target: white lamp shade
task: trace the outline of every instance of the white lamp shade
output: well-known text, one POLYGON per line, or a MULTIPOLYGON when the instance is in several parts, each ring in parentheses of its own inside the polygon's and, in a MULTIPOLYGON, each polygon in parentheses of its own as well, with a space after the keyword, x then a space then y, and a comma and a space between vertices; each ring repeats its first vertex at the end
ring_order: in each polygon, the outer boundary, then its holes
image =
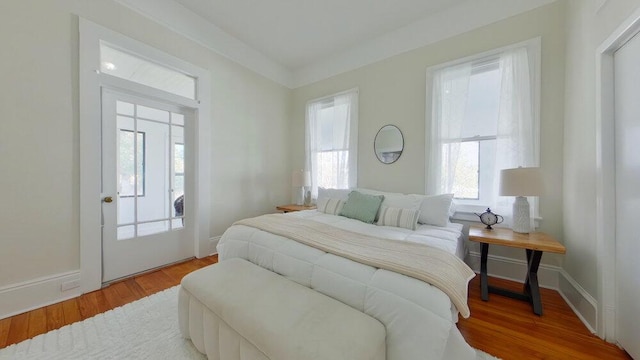
POLYGON ((309 171, 299 170, 295 170, 292 174, 292 186, 294 187, 298 187, 311 186, 311 180, 310 173, 309 171))
POLYGON ((526 168, 520 167, 518 168, 501 170, 500 175, 500 180, 499 195, 504 196, 538 196, 542 195, 542 183, 540 169, 537 167, 530 167, 526 168))

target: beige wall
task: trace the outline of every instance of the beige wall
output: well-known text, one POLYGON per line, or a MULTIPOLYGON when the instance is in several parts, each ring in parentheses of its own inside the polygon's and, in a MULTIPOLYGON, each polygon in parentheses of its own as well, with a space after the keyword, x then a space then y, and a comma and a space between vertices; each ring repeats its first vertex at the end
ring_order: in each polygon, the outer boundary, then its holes
MULTIPOLYGON (((302 167, 304 163, 304 133, 305 103, 310 99, 355 87, 359 87, 359 143, 358 186, 405 193, 424 193, 425 183, 425 107, 426 69, 431 66, 540 36, 542 40, 541 143, 541 164, 546 182, 550 185, 541 200, 542 229, 562 239, 562 180, 564 65, 564 2, 558 2, 479 29, 372 64, 310 85, 295 89, 293 94, 292 139, 293 167, 302 167), (396 163, 389 165, 380 164, 373 151, 373 140, 378 130, 387 123, 397 125, 403 133, 405 140, 405 151, 396 163)), ((522 253, 496 248, 493 254, 504 255, 522 259, 522 253)), ((562 258, 545 254, 543 262, 560 264, 562 258)))
POLYGON ((210 71, 212 80, 211 149, 211 236, 219 235, 236 219, 270 211, 275 205, 289 200, 289 118, 291 91, 244 68, 138 14, 111 1, 59 0, 2 0, 0 4, 0 42, 2 49, 0 60, 0 184, 2 195, 0 210, 0 288, 36 278, 79 269, 79 178, 78 15, 155 47, 210 71))
POLYGON ((567 55, 565 108, 564 179, 564 236, 567 253, 564 264, 565 269, 588 293, 601 302, 598 282, 601 269, 597 269, 597 258, 603 255, 598 252, 596 240, 596 224, 594 219, 596 204, 596 127, 595 118, 596 50, 600 45, 640 4, 637 0, 569 0, 567 7, 567 55))

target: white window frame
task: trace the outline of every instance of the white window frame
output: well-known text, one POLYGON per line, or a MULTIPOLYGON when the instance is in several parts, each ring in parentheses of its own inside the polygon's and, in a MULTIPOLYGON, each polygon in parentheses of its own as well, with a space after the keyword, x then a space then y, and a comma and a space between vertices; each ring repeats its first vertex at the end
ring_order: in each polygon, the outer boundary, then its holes
MULTIPOLYGON (((533 121, 538 126, 537 139, 535 140, 538 144, 537 148, 540 152, 540 100, 541 78, 541 37, 537 37, 532 39, 498 48, 433 66, 427 68, 426 76, 425 143, 425 194, 429 194, 431 190, 428 183, 430 168, 430 147, 432 139, 431 128, 432 120, 433 75, 437 71, 449 67, 469 62, 480 61, 499 55, 508 50, 522 47, 526 47, 528 52, 530 71, 532 71, 531 83, 532 101, 533 121)), ((455 214, 451 217, 456 220, 475 221, 479 221, 476 213, 483 212, 491 205, 487 203, 471 204, 466 201, 461 201, 454 200, 455 214)), ((539 212, 539 207, 536 200, 534 207, 536 213, 532 215, 536 222, 536 227, 541 219, 539 212)))
POLYGON ((210 168, 210 115, 211 111, 210 76, 208 71, 145 44, 84 19, 79 18, 79 58, 80 148, 80 280, 81 293, 85 293, 99 289, 102 284, 102 225, 101 214, 102 210, 101 197, 101 94, 104 89, 111 89, 158 100, 176 105, 193 109, 195 114, 193 143, 196 154, 193 169, 193 215, 192 213, 194 250, 196 258, 209 255, 210 168), (197 78, 196 100, 190 99, 100 72, 100 44, 101 40, 140 56, 197 78))
MULTIPOLYGON (((317 189, 318 185, 311 165, 311 159, 313 155, 309 153, 309 142, 311 137, 309 127, 309 107, 314 104, 319 103, 325 103, 333 100, 337 97, 343 95, 350 94, 354 95, 352 103, 350 104, 351 108, 350 114, 349 125, 350 129, 349 144, 347 149, 341 149, 349 151, 349 188, 354 188, 357 186, 358 150, 358 118, 359 88, 353 88, 348 90, 343 91, 319 98, 310 100, 306 103, 305 110, 305 136, 306 140, 305 149, 305 169, 311 172, 311 187, 314 198, 317 198, 317 189)), ((314 153, 324 152, 318 151, 314 153)), ((332 152, 337 150, 333 149, 332 152)))

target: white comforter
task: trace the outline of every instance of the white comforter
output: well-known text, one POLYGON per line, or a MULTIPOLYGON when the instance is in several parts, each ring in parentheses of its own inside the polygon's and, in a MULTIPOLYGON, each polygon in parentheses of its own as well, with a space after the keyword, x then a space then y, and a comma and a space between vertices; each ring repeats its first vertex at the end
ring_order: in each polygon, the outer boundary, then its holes
POLYGON ((387 226, 378 226, 369 224, 341 216, 329 215, 315 210, 287 213, 286 216, 290 216, 303 218, 327 224, 332 226, 366 235, 401 241, 408 241, 427 245, 442 249, 459 257, 464 260, 466 249, 463 242, 459 239, 462 234, 462 224, 450 223, 445 227, 441 227, 421 224, 415 231, 409 229, 387 226))
MULTIPOLYGON (((340 301, 375 318, 385 325, 387 332, 387 360, 461 359, 476 359, 476 353, 465 341, 455 325, 457 314, 452 311, 451 301, 442 291, 422 281, 389 271, 368 266, 315 249, 288 239, 246 226, 234 225, 225 232, 218 245, 219 259, 223 261, 229 258, 240 257, 294 281, 340 301)), ((324 214, 314 211, 309 211, 282 215, 304 217, 352 231, 403 241, 420 242, 455 252, 459 231, 454 228, 422 227, 416 231, 371 225, 342 217, 324 214)))

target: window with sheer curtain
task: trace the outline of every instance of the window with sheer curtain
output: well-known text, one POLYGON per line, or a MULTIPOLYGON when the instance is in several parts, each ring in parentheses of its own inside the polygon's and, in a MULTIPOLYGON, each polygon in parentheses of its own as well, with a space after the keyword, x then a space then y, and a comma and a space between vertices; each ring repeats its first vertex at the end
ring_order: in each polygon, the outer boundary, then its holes
MULTIPOLYGON (((442 65, 429 69, 427 89, 430 94, 427 123, 431 130, 426 142, 429 156, 427 171, 427 193, 453 193, 457 210, 462 212, 483 211, 487 206, 502 214, 510 215, 513 198, 498 196, 500 169, 539 166, 539 116, 538 103, 540 43, 538 38, 530 41, 442 65)), ((538 215, 537 202, 530 198, 531 214, 538 215)))
POLYGON ((357 139, 358 95, 357 88, 348 91, 311 101, 307 104, 306 115, 306 169, 311 173, 311 190, 313 198, 317 198, 317 187, 345 189, 355 187, 357 183, 357 139))

